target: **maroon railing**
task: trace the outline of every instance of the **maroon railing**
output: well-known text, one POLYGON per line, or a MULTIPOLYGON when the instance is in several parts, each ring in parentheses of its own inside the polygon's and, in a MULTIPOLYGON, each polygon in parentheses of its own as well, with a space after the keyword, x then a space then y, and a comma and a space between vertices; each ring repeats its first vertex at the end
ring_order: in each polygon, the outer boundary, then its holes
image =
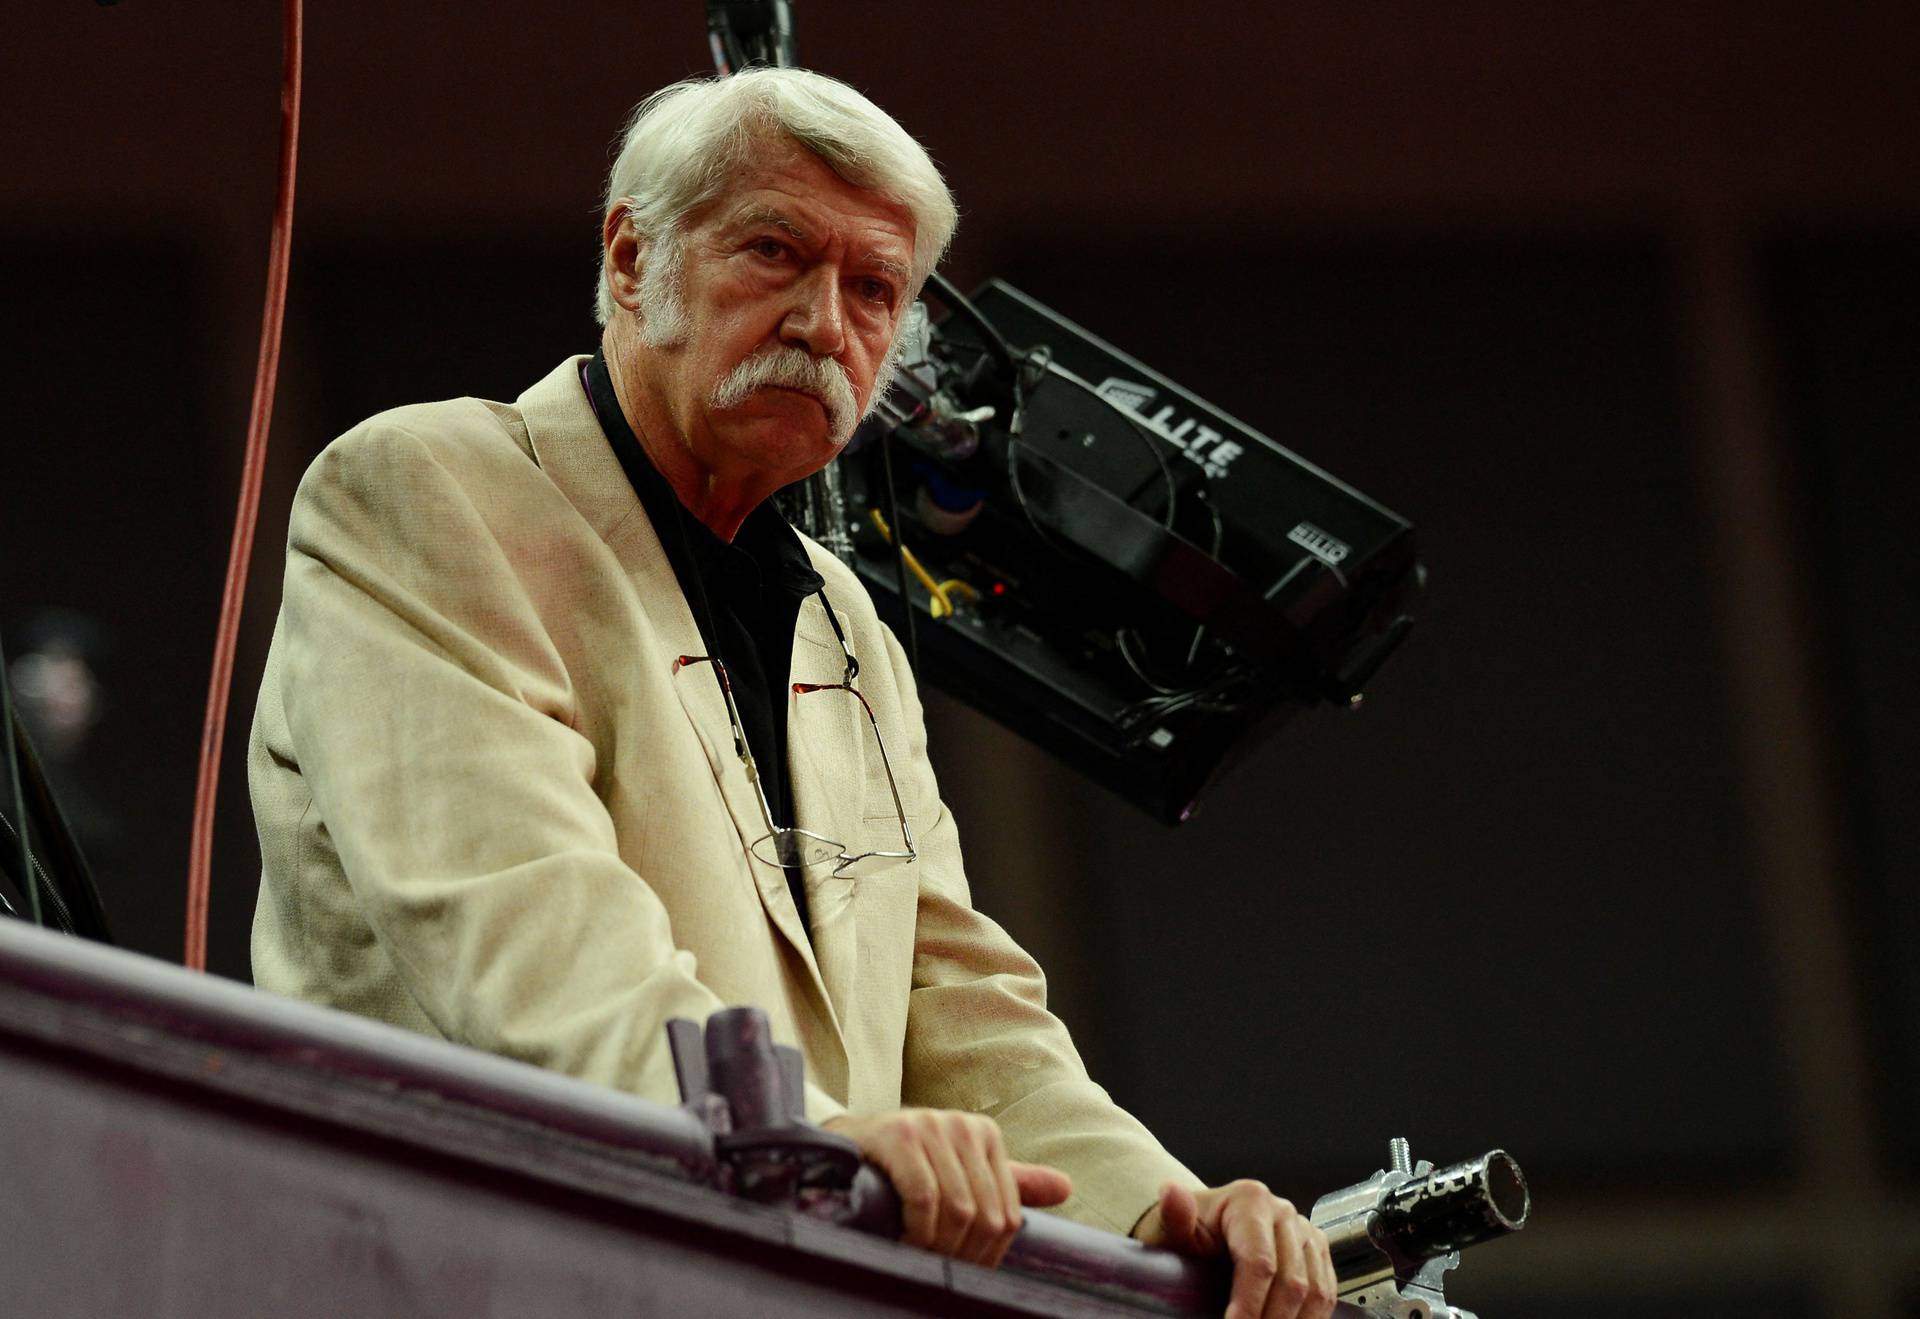
MULTIPOLYGON (((684 1313, 722 1313, 756 1287, 776 1289, 782 1313, 1164 1314, 1220 1312, 1223 1269, 1034 1211, 1001 1270, 983 1270, 834 1226, 804 1213, 748 1203, 718 1191, 714 1135, 698 1116, 505 1059, 12 922, 0 921, 0 1159, 13 1185, 0 1193, 0 1294, 54 1302, 51 1312, 83 1313, 149 1278, 175 1280, 139 1301, 143 1314, 259 1313, 251 1287, 273 1288, 288 1260, 326 1261, 363 1248, 369 1221, 393 1237, 385 1254, 403 1282, 412 1260, 483 1273, 511 1292, 498 1262, 519 1257, 518 1273, 591 1297, 634 1284, 621 1249, 556 1283, 547 1264, 579 1238, 564 1232, 546 1254, 529 1254, 560 1201, 579 1221, 611 1228, 650 1269, 686 1250, 697 1263, 638 1292, 645 1310, 670 1292, 684 1313), (313 1205, 284 1187, 336 1177, 352 1183, 313 1205), (412 1224, 469 1216, 426 1239, 412 1224), (424 1208, 402 1217, 389 1211, 425 1193, 424 1208), (204 1288, 180 1290, 181 1277, 205 1278, 204 1288), (265 1184, 283 1186, 273 1198, 253 1196, 265 1184)), ((280 1314, 414 1309, 380 1269, 349 1269, 277 1302, 280 1314)))

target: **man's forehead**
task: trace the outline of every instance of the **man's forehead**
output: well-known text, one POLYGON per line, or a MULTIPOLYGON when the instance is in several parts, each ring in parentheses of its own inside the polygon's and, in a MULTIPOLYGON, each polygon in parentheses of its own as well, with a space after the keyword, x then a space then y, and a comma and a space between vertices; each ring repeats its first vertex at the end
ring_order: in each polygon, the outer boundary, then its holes
POLYGON ((885 264, 901 264, 913 254, 915 219, 907 207, 882 194, 845 182, 814 154, 797 148, 757 162, 740 172, 733 185, 716 200, 712 218, 724 229, 773 226, 807 242, 819 242, 836 228, 885 264))
POLYGON ((887 210, 840 207, 828 199, 809 196, 782 188, 769 189, 748 187, 736 192, 722 204, 717 217, 724 228, 735 229, 773 226, 803 240, 816 241, 827 236, 825 230, 843 226, 848 234, 872 242, 891 240, 911 246, 912 220, 904 211, 889 204, 887 210))

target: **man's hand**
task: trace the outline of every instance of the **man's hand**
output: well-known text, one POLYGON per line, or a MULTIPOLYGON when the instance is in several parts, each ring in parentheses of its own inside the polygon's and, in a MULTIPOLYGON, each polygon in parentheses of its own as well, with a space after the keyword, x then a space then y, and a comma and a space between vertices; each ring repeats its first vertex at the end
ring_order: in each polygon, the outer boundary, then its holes
POLYGON ((875 1115, 845 1115, 828 1121, 824 1126, 855 1141, 864 1155, 888 1174, 903 1204, 905 1242, 988 1267, 997 1267, 1021 1226, 1021 1205, 1048 1206, 1059 1204, 1071 1194, 1071 1179, 1056 1169, 1009 1160, 999 1126, 989 1117, 952 1110, 906 1109, 875 1115))
POLYGON ((1131 1235, 1146 1244, 1198 1255, 1230 1255, 1233 1261, 1233 1286, 1226 1319, 1329 1319, 1335 1304, 1337 1285, 1325 1234, 1285 1200, 1275 1196, 1261 1182, 1244 1180, 1197 1192, 1173 1184, 1163 1187, 1159 1201, 1142 1219, 1131 1235))

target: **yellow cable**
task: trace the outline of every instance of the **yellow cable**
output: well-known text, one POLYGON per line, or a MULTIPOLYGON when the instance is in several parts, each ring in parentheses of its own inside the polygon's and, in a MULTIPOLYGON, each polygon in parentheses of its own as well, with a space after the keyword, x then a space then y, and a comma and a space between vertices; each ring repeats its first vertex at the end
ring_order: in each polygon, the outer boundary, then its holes
MULTIPOLYGON (((936 582, 910 549, 898 545, 898 550, 906 566, 915 577, 931 594, 930 612, 935 619, 947 617, 956 611, 949 592, 959 589, 969 598, 978 599, 978 593, 968 584, 955 578, 943 583, 936 582)), ((889 544, 897 544, 890 527, 879 508, 869 510, 869 519, 889 544)))

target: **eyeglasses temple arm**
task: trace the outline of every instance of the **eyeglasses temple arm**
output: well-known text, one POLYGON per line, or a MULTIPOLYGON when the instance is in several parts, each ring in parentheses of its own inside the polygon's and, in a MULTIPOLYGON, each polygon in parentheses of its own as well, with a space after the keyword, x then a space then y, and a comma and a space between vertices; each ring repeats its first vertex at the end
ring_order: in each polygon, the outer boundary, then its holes
POLYGON ((746 739, 744 727, 731 691, 731 684, 723 663, 714 656, 682 656, 675 660, 674 667, 675 672, 689 664, 706 663, 712 666, 727 711, 736 754, 743 764, 747 776, 755 792, 764 822, 771 833, 777 831, 778 827, 773 820, 770 806, 756 763, 746 739))
POLYGON ((904 806, 900 797, 895 777, 883 738, 878 727, 877 719, 863 694, 849 687, 849 692, 857 699, 868 718, 874 732, 875 744, 880 754, 906 846, 909 852, 916 851, 904 806))
POLYGON ((859 674, 859 665, 823 587, 815 592, 821 604, 831 628, 845 656, 846 666, 843 684, 850 684, 859 674))

